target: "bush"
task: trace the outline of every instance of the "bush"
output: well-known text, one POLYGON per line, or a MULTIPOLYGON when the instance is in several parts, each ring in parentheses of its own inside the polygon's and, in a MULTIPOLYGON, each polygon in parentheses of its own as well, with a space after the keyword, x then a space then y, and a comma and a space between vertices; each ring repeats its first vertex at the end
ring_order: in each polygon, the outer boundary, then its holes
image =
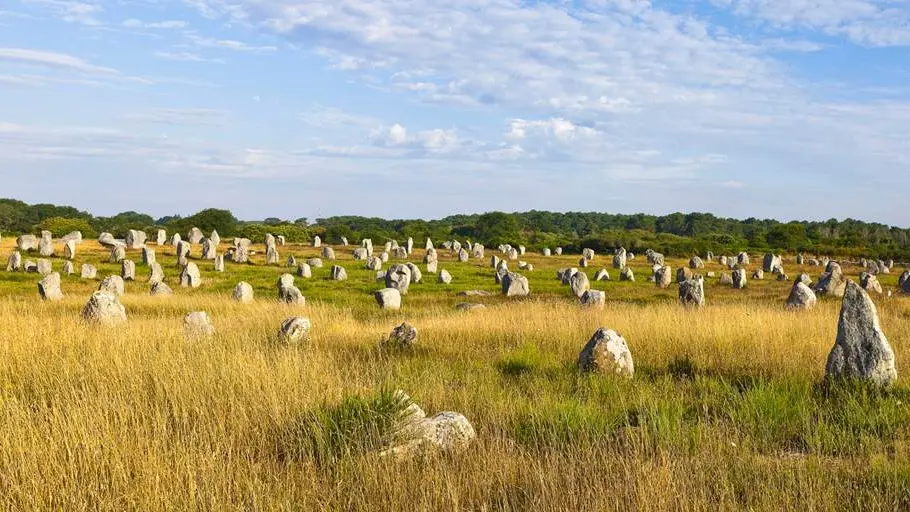
POLYGON ((258 223, 240 224, 236 230, 236 236, 247 238, 255 242, 260 243, 264 241, 266 234, 270 233, 276 236, 281 235, 285 237, 288 242, 304 243, 311 240, 311 234, 309 229, 298 225, 290 224, 276 225, 272 226, 258 223))
POLYGON ((35 231, 41 231, 46 230, 51 232, 54 237, 60 237, 74 231, 80 231, 85 238, 90 238, 98 235, 85 219, 79 219, 59 217, 52 217, 43 220, 35 226, 35 231))

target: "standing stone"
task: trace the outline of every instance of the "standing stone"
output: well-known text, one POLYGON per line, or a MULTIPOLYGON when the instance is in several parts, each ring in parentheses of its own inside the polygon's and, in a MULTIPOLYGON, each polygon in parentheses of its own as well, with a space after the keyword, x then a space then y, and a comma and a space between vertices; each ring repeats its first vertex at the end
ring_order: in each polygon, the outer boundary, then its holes
POLYGON ((366 260, 369 256, 367 249, 363 247, 358 247, 353 250, 352 254, 354 260, 366 260))
MULTIPOLYGON (((409 254, 406 248, 400 246, 393 249, 392 252, 393 252, 392 256, 397 259, 407 259, 409 254)), ((382 254, 387 254, 386 252, 382 254)))
POLYGON ((200 272, 197 265, 191 261, 184 267, 180 277, 180 286, 196 288, 201 285, 201 279, 200 272))
POLYGON ((93 265, 89 264, 83 264, 81 267, 81 273, 80 277, 83 279, 95 279, 97 275, 97 269, 93 265))
POLYGON ((764 255, 762 269, 765 272, 773 272, 776 267, 782 267, 782 259, 780 255, 775 255, 771 253, 767 253, 764 255))
POLYGON ((81 317, 87 322, 104 325, 114 325, 126 322, 127 318, 125 309, 123 305, 119 303, 119 299, 117 295, 104 291, 95 291, 84 307, 81 313, 81 317))
POLYGON ((826 272, 821 275, 816 283, 815 290, 816 293, 838 297, 843 297, 847 286, 847 281, 843 273, 839 264, 830 261, 826 266, 826 272))
POLYGON ((297 264, 296 258, 292 255, 288 257, 286 261, 286 266, 290 268, 296 268, 297 264))
POLYGON ((589 260, 583 257, 579 260, 578 264, 580 268, 587 268, 589 260))
POLYGON ((502 285, 502 293, 508 297, 520 297, 530 295, 530 289, 528 281, 526 277, 516 273, 510 272, 502 277, 501 287, 502 285))
POLYGON ((43 300, 52 301, 58 301, 63 299, 63 294, 60 288, 61 282, 61 277, 59 273, 54 272, 47 275, 41 280, 38 283, 38 288, 39 294, 43 300))
POLYGON ((349 244, 349 242, 347 238, 343 236, 341 238, 340 236, 341 245, 347 247, 349 244))
POLYGON ((412 348, 416 344, 417 338, 417 329, 407 322, 404 322, 392 330, 388 338, 384 340, 381 344, 384 348, 396 349, 403 350, 412 348))
POLYGON ((62 272, 67 275, 71 275, 75 272, 74 268, 74 264, 72 261, 68 260, 64 262, 62 268, 62 272))
POLYGON ((583 248, 582 255, 582 257, 586 260, 591 261, 595 258, 595 253, 593 249, 587 248, 583 248))
POLYGON ((562 255, 563 251, 563 248, 561 247, 556 247, 554 250, 555 254, 558 255, 562 255))
POLYGON ((116 245, 111 248, 110 252, 109 263, 119 263, 125 259, 125 250, 124 246, 120 245, 116 245))
POLYGON ((423 261, 425 263, 429 263, 433 261, 437 261, 438 259, 438 254, 437 252, 434 248, 430 248, 430 249, 426 251, 423 261))
POLYGON ((165 277, 162 266, 157 262, 153 262, 149 267, 149 280, 148 282, 152 285, 163 282, 165 277))
POLYGON ((167 239, 167 235, 165 230, 163 229, 159 229, 157 230, 156 239, 156 243, 158 246, 162 246, 166 244, 167 239))
POLYGON ((293 276, 289 274, 283 274, 279 280, 278 295, 279 302, 295 305, 305 305, 305 298, 297 287, 293 285, 293 276))
POLYGON ((679 301, 683 306, 703 307, 705 304, 704 279, 700 276, 696 278, 683 281, 679 283, 679 301))
POLYGON ((718 262, 720 265, 726 267, 728 264, 728 260, 727 256, 723 256, 723 255, 719 257, 718 262))
POLYGON ((681 267, 677 270, 676 277, 676 282, 679 283, 689 280, 693 278, 693 273, 689 268, 685 267, 681 267))
POLYGON ((727 285, 732 286, 733 284, 733 280, 732 276, 728 273, 723 271, 720 275, 718 282, 722 285, 727 285))
POLYGON ((373 247, 372 240, 370 239, 363 239, 361 243, 362 244, 361 246, 367 250, 367 257, 372 256, 373 252, 373 247))
POLYGON ((426 271, 429 273, 435 273, 437 272, 438 264, 438 260, 434 260, 427 263, 426 264, 426 271))
POLYGON ((215 328, 206 312, 202 311, 196 311, 185 314, 183 321, 184 331, 184 336, 189 339, 194 339, 210 337, 215 334, 215 328))
POLYGON ((422 272, 417 266, 410 262, 408 262, 404 265, 410 270, 411 274, 411 284, 421 283, 422 278, 422 272))
POLYGON ((28 234, 17 237, 17 247, 20 252, 26 252, 34 250, 38 245, 38 239, 34 235, 28 234))
POLYGON ((125 280, 134 281, 135 279, 136 268, 135 263, 131 260, 123 260, 121 263, 121 278, 125 280))
POLYGON ((496 255, 492 255, 490 259, 490 264, 491 268, 498 268, 499 265, 501 260, 496 255))
POLYGON ((425 242, 425 250, 433 249, 434 247, 432 240, 429 238, 427 238, 425 242))
POLYGON ((240 281, 235 287, 232 294, 232 300, 243 303, 248 303, 253 302, 254 298, 254 292, 252 287, 248 282, 240 281))
POLYGON ((312 271, 310 265, 304 262, 298 263, 296 275, 302 278, 312 278, 312 271))
POLYGON ((39 255, 43 257, 50 257, 54 255, 54 249, 52 237, 52 232, 45 230, 41 234, 41 238, 39 242, 39 255))
POLYGON ((654 272, 655 284, 658 288, 664 289, 668 287, 672 282, 673 276, 671 267, 667 266, 663 266, 654 272))
POLYGON ((331 276, 332 280, 339 281, 343 281, 347 279, 347 274, 345 268, 338 265, 333 265, 331 269, 331 276))
POLYGON ((209 239, 203 239, 202 244, 202 260, 214 260, 217 254, 217 245, 209 239))
POLYGON ((577 298, 581 298, 584 293, 590 289, 590 283, 587 275, 583 272, 579 271, 572 276, 570 280, 570 287, 573 293, 577 298))
POLYGON ((78 231, 73 231, 67 234, 60 238, 61 242, 65 243, 71 240, 75 242, 77 245, 82 243, 83 239, 82 231, 78 231))
POLYGON ((620 273, 620 281, 625 281, 634 282, 635 278, 634 273, 630 267, 623 267, 620 273))
POLYGON ((595 281, 610 281, 611 279, 609 273, 607 269, 601 269, 595 273, 594 280, 595 281))
POLYGON ((279 265, 279 254, 275 245, 268 245, 266 253, 266 265, 279 265))
POLYGON ((165 282, 158 282, 152 283, 150 290, 150 296, 173 296, 173 291, 165 282))
POLYGON ((408 254, 410 254, 413 252, 414 242, 413 238, 409 237, 406 242, 406 243, 405 247, 408 254))
POLYGON ((37 272, 43 276, 49 275, 52 271, 52 264, 50 260, 44 259, 37 259, 37 272))
POLYGON ((603 307, 605 304, 606 293, 602 291, 589 289, 584 292, 580 298, 580 302, 581 306, 590 307, 603 307))
POLYGON ((756 269, 752 276, 753 280, 763 280, 764 276, 764 272, 763 269, 759 268, 760 269, 756 269))
POLYGON ((603 328, 599 328, 594 334, 579 354, 578 365, 579 369, 584 372, 595 371, 605 373, 612 373, 629 378, 634 375, 634 365, 631 353, 624 338, 614 331, 603 328))
POLYGON ((25 260, 24 265, 23 263, 24 271, 27 273, 37 273, 39 269, 37 264, 34 262, 30 260, 25 260))
POLYGON ((738 269, 733 271, 732 276, 732 287, 735 289, 742 289, 746 288, 747 284, 747 277, 745 269, 738 269))
POLYGON ((573 267, 571 268, 559 269, 556 274, 562 285, 569 285, 573 276, 580 271, 577 268, 573 267))
POLYGON ((307 260, 307 264, 314 268, 322 268, 323 266, 323 261, 319 258, 311 258, 307 260))
POLYGON ((880 386, 887 386, 897 379, 894 354, 885 335, 881 330, 875 305, 867 293, 853 281, 848 281, 846 285, 835 344, 828 357, 826 368, 826 377, 836 379, 861 379, 880 386))
POLYGON ((365 265, 365 269, 376 271, 381 270, 382 266, 382 258, 374 256, 368 259, 365 265))
POLYGON ((401 308, 401 297, 402 295, 399 289, 390 287, 378 291, 374 293, 374 297, 379 305, 380 309, 397 310, 401 308))
POLYGON ((125 287, 123 279, 119 276, 115 276, 111 275, 103 279, 99 286, 98 291, 101 291, 109 293, 113 295, 119 299, 125 292, 125 287))
POLYGON ((449 272, 444 269, 439 272, 438 277, 438 282, 442 284, 450 284, 452 280, 452 277, 449 272))
POLYGON ((552 254, 551 250, 548 248, 544 248, 542 252, 543 256, 548 257, 550 257, 552 254))
POLYGON ((187 265, 189 261, 190 250, 191 246, 189 242, 180 240, 176 246, 176 250, 177 262, 178 266, 183 267, 187 265))
POLYGON ((146 232, 131 229, 127 233, 125 240, 126 248, 132 250, 137 250, 143 247, 145 244, 147 237, 146 232))
POLYGON ((293 344, 300 343, 308 341, 311 328, 311 323, 309 319, 304 317, 297 316, 285 319, 280 326, 277 336, 278 340, 284 343, 293 344))
POLYGON ((64 243, 64 257, 69 260, 74 259, 76 251, 76 240, 69 240, 64 243))
POLYGON ((804 281, 797 280, 792 287, 786 303, 786 308, 792 310, 801 310, 813 308, 817 303, 817 297, 810 287, 804 281))
POLYGON ((178 233, 174 233, 172 236, 170 241, 170 245, 176 247, 182 240, 181 235, 178 233))
POLYGON ((204 235, 200 229, 194 227, 189 230, 187 237, 187 241, 191 244, 198 244, 203 240, 204 235))
POLYGON ((796 264, 799 265, 804 265, 805 263, 805 258, 803 254, 802 253, 798 253, 796 257, 796 264))
POLYGON ((141 254, 142 261, 144 265, 150 266, 156 262, 156 254, 154 250, 148 247, 143 247, 141 254))
POLYGON ((322 243, 321 239, 318 235, 313 237, 313 246, 314 248, 318 248, 322 247, 322 243))
POLYGON ((401 295, 406 295, 408 292, 409 286, 411 282, 411 269, 405 265, 399 264, 394 264, 389 269, 385 277, 385 283, 387 288, 393 288, 399 291, 401 295))
POLYGON ((286 244, 286 237, 283 235, 276 235, 275 240, 278 246, 285 246, 286 244))
POLYGON ((739 265, 746 266, 750 265, 750 260, 749 255, 745 252, 741 252, 737 257, 737 262, 739 265))
POLYGON ((463 247, 458 253, 458 261, 461 262, 465 262, 469 261, 469 257, 470 257, 469 253, 463 247))
POLYGON ((473 256, 477 259, 483 259, 485 255, 485 247, 481 244, 473 244, 472 250, 473 256))
POLYGON ((701 269, 705 266, 704 262, 701 258, 697 256, 694 256, 690 259, 689 264, 689 268, 694 270, 697 269, 701 269))
POLYGON ((224 255, 222 254, 217 254, 214 260, 214 270, 217 272, 224 272, 225 267, 224 266, 224 255))
POLYGON ((22 265, 23 265, 21 253, 18 250, 11 253, 8 259, 6 270, 8 272, 14 271, 17 272, 22 270, 22 265))
POLYGON ((213 229, 208 239, 212 245, 216 248, 220 245, 221 241, 221 237, 220 236, 215 229, 213 229))
POLYGON ((870 293, 875 292, 873 293, 881 294, 883 293, 883 289, 881 285, 876 276, 868 273, 864 272, 860 274, 860 286, 865 290, 870 293))
POLYGON ((231 259, 233 263, 248 263, 250 254, 251 240, 244 238, 235 238, 234 241, 233 251, 231 255, 231 259))

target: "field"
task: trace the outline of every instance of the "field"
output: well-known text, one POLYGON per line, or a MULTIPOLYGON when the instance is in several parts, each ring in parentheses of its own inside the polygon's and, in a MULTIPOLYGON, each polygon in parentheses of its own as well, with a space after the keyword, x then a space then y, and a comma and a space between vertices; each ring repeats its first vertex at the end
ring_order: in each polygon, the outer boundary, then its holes
MULTIPOLYGON (((587 275, 607 266, 614 281, 591 283, 608 294, 605 309, 584 309, 555 276, 556 268, 577 266, 579 255, 521 257, 532 264, 530 298, 456 297, 457 290, 497 290, 487 259, 458 263, 453 253, 440 249, 440 263, 455 279, 447 287, 425 272, 423 283, 412 285, 400 311, 379 311, 371 293, 381 287, 348 248, 334 247, 349 280, 329 281, 329 264, 296 283, 308 300, 304 308, 275 302, 277 276, 293 269, 265 266, 263 246, 256 246, 255 266, 227 264, 226 273, 214 273, 211 262, 199 262, 204 284, 197 289, 180 288, 173 246, 155 247, 175 296, 150 298, 138 250, 127 252, 139 269, 122 300, 130 320, 123 327, 101 328, 80 322, 79 312, 99 281, 78 279, 81 262, 97 264, 99 278, 119 272, 119 264, 99 264, 108 254, 96 241, 85 241, 75 256, 77 275, 63 277, 64 301, 49 304, 38 299, 36 274, 0 273, 0 506, 7 510, 534 510, 907 510, 910 504, 910 389, 902 377, 890 390, 822 385, 826 358, 835 338, 840 300, 822 297, 813 311, 789 312, 783 308, 791 282, 750 281, 747 290, 733 290, 707 278, 707 307, 693 311, 677 305, 675 284, 664 291, 645 281, 649 266, 642 255, 631 262, 638 282, 620 282, 606 255, 597 255, 587 275), (449 410, 465 414, 479 438, 466 452, 398 460, 378 457, 384 396, 401 388, 429 413, 449 410), (627 339, 637 367, 633 380, 577 372, 578 352, 600 326, 615 329, 627 339), (309 344, 298 346, 278 344, 274 335, 283 318, 303 314, 314 323, 309 344), (378 349, 376 344, 404 319, 419 328, 418 348, 405 353, 378 349), (192 310, 207 310, 218 332, 210 339, 186 341, 181 318, 192 310), (257 301, 245 306, 231 301, 231 290, 241 279, 253 285, 257 301), (456 303, 484 302, 485 310, 457 311, 456 303)), ((910 298, 874 296, 884 331, 896 353, 898 372, 910 367, 910 298)), ((318 248, 291 245, 280 247, 281 258, 317 256, 318 248)), ((791 255, 784 263, 791 278, 803 270, 816 280, 822 268, 794 266, 791 255)), ((897 288, 898 267, 879 278, 886 290, 897 288)), ((0 257, 4 262, 15 240, 2 238, 0 257)), ((843 269, 855 280, 861 268, 846 263, 843 269)), ((708 263, 705 271, 722 272, 718 263, 708 263)), ((417 249, 410 260, 419 263, 424 252, 417 249)), ((54 270, 60 271, 62 258, 53 258, 54 270)), ((674 270, 686 261, 670 258, 674 270)))

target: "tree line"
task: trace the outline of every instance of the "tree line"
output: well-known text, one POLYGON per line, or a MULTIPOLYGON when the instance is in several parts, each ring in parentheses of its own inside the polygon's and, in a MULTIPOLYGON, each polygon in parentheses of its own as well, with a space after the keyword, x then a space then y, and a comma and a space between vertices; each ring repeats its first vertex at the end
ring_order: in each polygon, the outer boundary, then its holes
POLYGON ((332 244, 344 237, 353 242, 372 237, 373 242, 412 237, 419 241, 429 238, 438 241, 449 239, 470 240, 494 247, 504 243, 524 245, 531 249, 560 246, 574 252, 586 247, 603 252, 621 246, 633 251, 642 251, 648 248, 670 255, 684 256, 711 251, 720 255, 741 251, 783 251, 836 256, 910 259, 910 229, 850 219, 841 220, 780 222, 776 220, 751 218, 743 220, 717 217, 709 213, 676 213, 664 215, 532 211, 517 213, 492 212, 468 215, 456 215, 434 220, 411 219, 391 220, 373 217, 339 216, 325 218, 285 220, 273 217, 255 221, 240 221, 227 209, 206 209, 186 217, 175 215, 157 218, 133 210, 108 217, 96 216, 73 207, 48 204, 29 204, 13 199, 0 199, 0 234, 36 233, 47 229, 57 237, 78 229, 88 238, 105 231, 122 238, 130 228, 151 231, 160 228, 183 233, 195 226, 206 232, 216 230, 224 237, 240 236, 259 241, 268 233, 285 236, 289 241, 304 242, 317 235, 332 244))

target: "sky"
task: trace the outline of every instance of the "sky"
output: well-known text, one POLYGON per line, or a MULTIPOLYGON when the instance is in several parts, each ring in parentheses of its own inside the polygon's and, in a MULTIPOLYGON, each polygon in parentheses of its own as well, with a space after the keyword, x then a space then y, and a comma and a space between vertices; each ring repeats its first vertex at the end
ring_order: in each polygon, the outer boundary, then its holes
POLYGON ((320 217, 349 214, 399 218, 437 218, 456 213, 539 210, 626 213, 710 212, 720 216, 818 220, 849 217, 907 227, 910 173, 910 0, 207 0, 1 0, 0 5, 0 197, 72 205, 102 216, 133 209, 157 216, 192 213, 207 207, 228 208, 242 219, 320 217))

